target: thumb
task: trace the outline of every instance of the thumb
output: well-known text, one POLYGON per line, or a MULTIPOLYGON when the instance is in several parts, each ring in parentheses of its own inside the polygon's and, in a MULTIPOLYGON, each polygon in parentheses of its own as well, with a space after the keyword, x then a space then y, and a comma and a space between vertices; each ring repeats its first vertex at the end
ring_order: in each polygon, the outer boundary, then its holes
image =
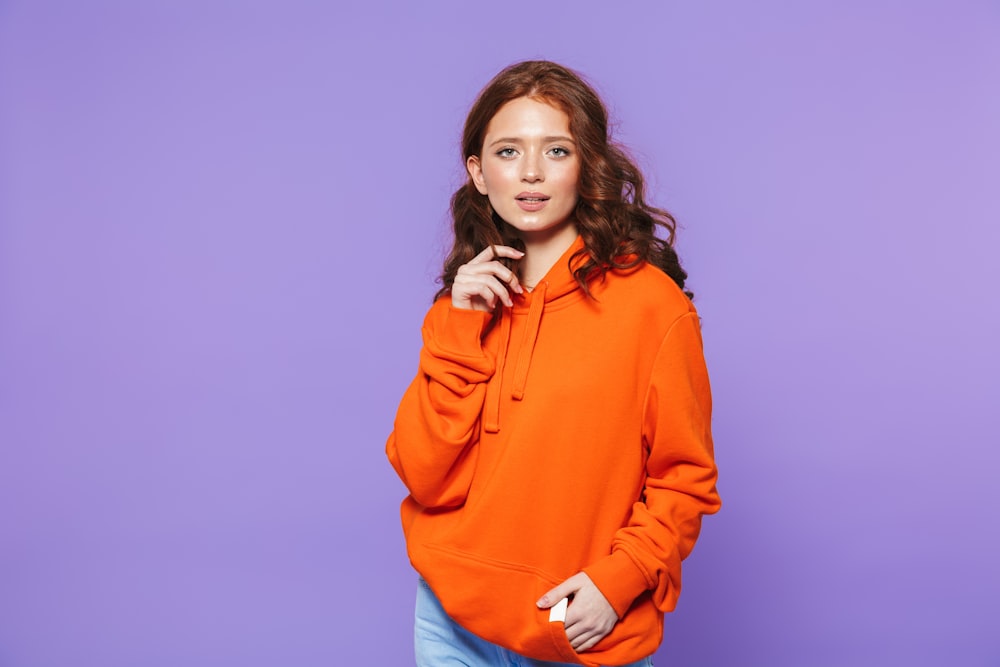
POLYGON ((561 583, 544 594, 536 603, 539 608, 544 609, 552 607, 562 599, 576 592, 580 587, 577 574, 561 583))

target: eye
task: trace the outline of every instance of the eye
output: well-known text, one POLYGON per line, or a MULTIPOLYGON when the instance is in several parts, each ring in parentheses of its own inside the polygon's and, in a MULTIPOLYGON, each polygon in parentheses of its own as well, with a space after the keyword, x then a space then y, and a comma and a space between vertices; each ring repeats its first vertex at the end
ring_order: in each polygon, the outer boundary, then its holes
POLYGON ((570 152, 566 149, 562 147, 553 147, 549 152, 555 157, 565 157, 570 155, 570 152))
POLYGON ((502 158, 513 158, 516 154, 516 149, 510 147, 506 147, 497 151, 496 155, 502 158))

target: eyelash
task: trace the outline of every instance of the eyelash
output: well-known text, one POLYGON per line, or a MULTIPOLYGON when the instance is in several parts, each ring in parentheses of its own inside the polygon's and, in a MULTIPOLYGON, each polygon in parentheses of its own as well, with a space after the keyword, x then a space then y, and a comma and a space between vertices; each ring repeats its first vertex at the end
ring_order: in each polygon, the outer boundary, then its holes
MULTIPOLYGON (((496 155, 502 158, 508 158, 515 157, 511 154, 517 150, 515 148, 507 147, 497 151, 496 155)), ((553 157, 562 158, 570 155, 570 151, 562 147, 554 147, 547 152, 552 153, 559 152, 553 157)))

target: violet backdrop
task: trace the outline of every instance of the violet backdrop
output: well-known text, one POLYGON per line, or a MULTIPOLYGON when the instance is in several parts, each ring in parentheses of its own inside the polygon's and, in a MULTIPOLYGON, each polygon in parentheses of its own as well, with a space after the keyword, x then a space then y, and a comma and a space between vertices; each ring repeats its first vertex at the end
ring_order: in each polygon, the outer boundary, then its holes
POLYGON ((716 402, 715 432, 724 510, 706 520, 656 664, 681 666, 1000 665, 997 452, 1000 441, 1000 262, 1000 6, 995 2, 594 2, 421 3, 25 1, 0 1, 0 667, 231 665, 410 665, 414 575, 406 559, 396 508, 405 492, 383 456, 397 401, 416 369, 419 333, 447 237, 446 200, 462 178, 458 146, 461 123, 476 92, 501 66, 541 56, 578 68, 594 82, 614 110, 619 132, 650 176, 653 198, 681 221, 679 248, 700 308, 716 402))

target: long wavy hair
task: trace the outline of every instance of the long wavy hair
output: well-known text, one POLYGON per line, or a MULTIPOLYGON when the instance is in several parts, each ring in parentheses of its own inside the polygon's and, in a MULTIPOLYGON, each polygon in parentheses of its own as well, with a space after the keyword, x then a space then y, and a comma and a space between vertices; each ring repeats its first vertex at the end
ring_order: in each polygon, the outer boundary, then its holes
MULTIPOLYGON (((588 282, 604 275, 609 269, 630 269, 645 261, 661 269, 683 290, 687 276, 673 247, 677 222, 669 212, 646 204, 644 178, 636 165, 610 135, 607 109, 593 88, 572 70, 549 61, 524 61, 508 67, 495 76, 479 94, 466 119, 462 142, 463 164, 472 156, 481 154, 489 122, 503 105, 515 99, 527 97, 550 104, 567 114, 580 159, 579 195, 573 217, 585 246, 569 259, 575 278, 585 292, 590 295, 588 282)), ((440 281, 442 285, 435 299, 449 292, 459 268, 488 246, 507 245, 523 250, 524 246, 515 229, 502 220, 493 210, 486 195, 480 194, 470 176, 451 198, 454 244, 445 262, 440 281)))

